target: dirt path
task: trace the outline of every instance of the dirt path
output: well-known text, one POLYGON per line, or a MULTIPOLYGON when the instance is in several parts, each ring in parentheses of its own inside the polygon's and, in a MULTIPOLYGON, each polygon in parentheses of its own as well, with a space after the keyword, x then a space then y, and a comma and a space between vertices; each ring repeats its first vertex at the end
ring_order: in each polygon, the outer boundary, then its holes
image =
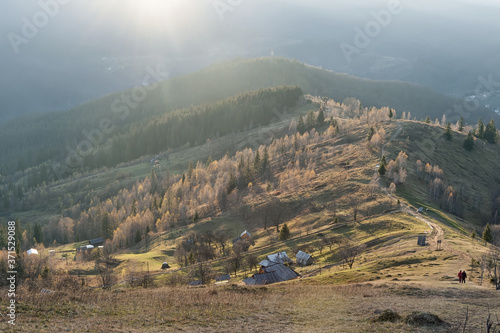
MULTIPOLYGON (((450 246, 444 239, 444 231, 439 225, 431 221, 421 214, 417 212, 417 209, 406 203, 402 203, 400 210, 409 214, 428 225, 430 229, 428 236, 429 245, 435 249, 438 249, 438 241, 440 244, 439 248, 456 255, 461 259, 466 260, 470 259, 469 255, 450 246)), ((377 167, 372 178, 376 182, 383 193, 393 200, 398 200, 398 198, 389 192, 388 189, 381 184, 378 173, 377 167)), ((385 147, 399 136, 402 131, 402 126, 398 123, 398 128, 388 141, 381 147, 380 159, 385 153, 385 147)))

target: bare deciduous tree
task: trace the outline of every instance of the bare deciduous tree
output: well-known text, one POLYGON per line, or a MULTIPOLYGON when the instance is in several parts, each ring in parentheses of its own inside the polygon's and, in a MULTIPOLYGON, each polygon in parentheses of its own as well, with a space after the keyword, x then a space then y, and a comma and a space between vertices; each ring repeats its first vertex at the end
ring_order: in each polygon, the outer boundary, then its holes
POLYGON ((217 230, 214 235, 215 238, 214 239, 218 246, 220 246, 221 252, 221 253, 223 256, 226 252, 226 246, 228 241, 230 237, 228 231, 224 229, 220 229, 222 230, 217 230))
POLYGON ((195 265, 188 275, 191 277, 195 277, 199 279, 203 285, 208 284, 215 278, 216 274, 214 270, 206 263, 202 262, 200 262, 196 265, 195 265))
POLYGON ((365 249, 367 247, 363 244, 357 245, 347 239, 343 239, 339 244, 339 254, 343 263, 347 265, 351 269, 352 269, 354 262, 365 249))
POLYGON ((256 270, 259 263, 258 257, 256 255, 252 254, 251 254, 246 257, 246 262, 247 266, 249 269, 250 271, 253 267, 256 270))
POLYGON ((269 222, 276 227, 276 232, 279 233, 279 226, 284 218, 286 206, 278 199, 276 198, 271 200, 264 208, 262 212, 265 229, 267 227, 267 223, 269 222))
POLYGON ((117 280, 113 267, 115 263, 113 257, 110 255, 106 256, 102 255, 96 259, 95 263, 95 267, 98 272, 101 279, 103 289, 110 289, 115 284, 117 280))
POLYGON ((242 263, 243 258, 240 252, 235 252, 230 257, 225 263, 225 266, 228 273, 233 272, 236 278, 237 272, 240 268, 242 263))

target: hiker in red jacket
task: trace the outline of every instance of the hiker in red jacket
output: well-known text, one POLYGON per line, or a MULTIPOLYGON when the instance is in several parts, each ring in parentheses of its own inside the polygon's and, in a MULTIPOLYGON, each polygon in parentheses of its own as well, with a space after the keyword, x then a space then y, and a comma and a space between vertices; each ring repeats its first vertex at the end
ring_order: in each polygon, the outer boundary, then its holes
POLYGON ((463 271, 462 274, 462 283, 466 283, 466 281, 467 275, 465 271, 463 271))
POLYGON ((462 274, 463 274, 461 270, 460 270, 459 274, 458 272, 459 283, 462 283, 462 274))

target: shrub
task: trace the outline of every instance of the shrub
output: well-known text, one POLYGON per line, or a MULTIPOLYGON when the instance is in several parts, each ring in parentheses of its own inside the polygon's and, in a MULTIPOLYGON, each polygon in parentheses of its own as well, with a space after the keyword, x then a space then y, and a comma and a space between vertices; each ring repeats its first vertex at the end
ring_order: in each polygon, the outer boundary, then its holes
POLYGON ((377 318, 373 319, 374 322, 395 322, 400 320, 400 317, 398 313, 392 310, 388 309, 384 310, 377 318))
POLYGON ((419 326, 436 325, 440 325, 444 323, 438 316, 430 313, 414 311, 407 316, 405 322, 410 325, 419 326))

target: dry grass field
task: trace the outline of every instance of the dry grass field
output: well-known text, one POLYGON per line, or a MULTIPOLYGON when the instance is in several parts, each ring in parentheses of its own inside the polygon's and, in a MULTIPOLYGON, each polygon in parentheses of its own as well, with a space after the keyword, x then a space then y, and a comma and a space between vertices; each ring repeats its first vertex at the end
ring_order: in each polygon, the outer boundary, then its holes
MULTIPOLYGON (((123 291, 111 291, 61 292, 49 295, 29 294, 22 290, 19 296, 19 316, 15 332, 203 332, 268 331, 301 332, 462 332, 468 308, 468 320, 465 332, 483 332, 488 314, 499 315, 500 300, 495 292, 472 284, 459 285, 456 281, 396 283, 392 282, 378 282, 337 286, 296 282, 278 285, 261 287, 247 287, 233 284, 220 287, 194 288, 173 288, 139 289, 123 291), (406 324, 405 317, 414 311, 423 311, 437 315, 445 322, 440 325, 420 326, 406 324), (385 309, 391 309, 402 317, 395 322, 380 322, 375 320, 385 309)), ((3 319, 2 330, 7 331, 7 324, 3 319)))

